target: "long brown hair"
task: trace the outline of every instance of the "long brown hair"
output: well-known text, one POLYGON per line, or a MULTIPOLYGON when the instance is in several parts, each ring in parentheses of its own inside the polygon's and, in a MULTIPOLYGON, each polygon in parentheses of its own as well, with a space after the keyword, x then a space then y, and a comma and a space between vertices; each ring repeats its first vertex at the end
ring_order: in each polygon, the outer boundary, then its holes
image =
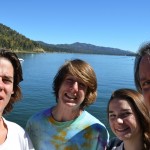
POLYGON ((143 144, 144 150, 149 150, 150 148, 150 115, 148 110, 146 106, 145 105, 143 95, 136 91, 132 89, 119 89, 115 91, 114 91, 111 96, 107 106, 107 115, 109 112, 109 106, 110 102, 114 99, 124 99, 130 103, 135 112, 137 120, 140 125, 142 132, 143 140, 143 144))

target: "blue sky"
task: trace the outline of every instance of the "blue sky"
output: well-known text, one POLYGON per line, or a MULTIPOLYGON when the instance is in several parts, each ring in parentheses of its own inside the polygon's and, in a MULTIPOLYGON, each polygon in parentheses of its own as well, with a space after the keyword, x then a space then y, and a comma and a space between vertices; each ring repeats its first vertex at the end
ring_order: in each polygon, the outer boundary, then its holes
POLYGON ((70 44, 76 42, 86 43, 95 45, 108 47, 119 48, 124 50, 128 50, 136 52, 141 44, 144 42, 150 41, 150 1, 148 0, 87 0, 27 0, 23 1, 17 0, 2 0, 0 6, 1 4, 0 13, 0 23, 1 23, 7 26, 29 38, 36 41, 42 41, 51 44, 70 44))

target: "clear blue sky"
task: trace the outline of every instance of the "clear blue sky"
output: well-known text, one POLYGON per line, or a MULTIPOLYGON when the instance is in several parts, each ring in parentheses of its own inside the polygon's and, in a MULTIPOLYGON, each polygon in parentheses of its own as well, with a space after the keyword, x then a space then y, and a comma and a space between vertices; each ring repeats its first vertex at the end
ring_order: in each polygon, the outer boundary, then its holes
POLYGON ((23 0, 25 1, 17 0, 2 0, 0 3, 0 23, 1 23, 24 35, 32 40, 45 42, 49 44, 70 44, 76 42, 86 43, 95 45, 108 47, 119 48, 124 50, 128 50, 136 52, 140 45, 144 42, 150 41, 150 0, 85 0, 23 0))

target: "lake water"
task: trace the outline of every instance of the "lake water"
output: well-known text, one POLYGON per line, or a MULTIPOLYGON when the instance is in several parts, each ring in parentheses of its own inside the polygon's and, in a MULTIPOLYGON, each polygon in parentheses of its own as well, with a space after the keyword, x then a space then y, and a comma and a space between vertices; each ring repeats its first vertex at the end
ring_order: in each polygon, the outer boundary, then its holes
POLYGON ((86 109, 105 124, 111 134, 112 134, 109 127, 107 119, 106 109, 107 103, 110 97, 111 93, 115 90, 119 88, 131 88, 135 89, 134 82, 133 70, 134 62, 134 57, 124 56, 114 56, 100 55, 82 54, 48 53, 43 53, 39 54, 19 54, 17 55, 25 60, 22 64, 24 81, 20 83, 22 88, 23 94, 23 98, 20 102, 16 103, 13 110, 10 114, 6 116, 6 118, 19 124, 23 127, 25 127, 27 121, 30 116, 39 111, 46 108, 50 107, 55 104, 55 99, 52 93, 52 80, 58 69, 66 60, 78 58, 87 61, 94 69, 96 73, 98 82, 98 96, 96 102, 86 109))

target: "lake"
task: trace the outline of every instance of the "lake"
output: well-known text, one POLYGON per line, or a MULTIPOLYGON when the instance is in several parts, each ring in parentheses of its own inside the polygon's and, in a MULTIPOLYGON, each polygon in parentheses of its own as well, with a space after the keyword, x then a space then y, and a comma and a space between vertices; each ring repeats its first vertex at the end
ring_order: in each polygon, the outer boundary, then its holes
POLYGON ((78 58, 86 61, 93 67, 97 77, 98 85, 98 96, 95 103, 86 109, 102 122, 106 125, 106 126, 112 136, 108 123, 106 111, 107 103, 110 97, 111 93, 115 90, 119 88, 130 88, 135 89, 134 80, 134 73, 133 69, 134 65, 134 57, 128 56, 115 56, 103 55, 81 54, 77 54, 55 53, 42 53, 38 54, 18 54, 18 57, 23 58, 25 62, 22 62, 23 74, 24 80, 20 84, 23 93, 23 97, 21 101, 15 104, 13 111, 5 117, 9 120, 16 122, 24 128, 29 117, 35 113, 43 109, 53 106, 56 102, 52 92, 52 81, 57 71, 62 64, 67 60, 78 58))

